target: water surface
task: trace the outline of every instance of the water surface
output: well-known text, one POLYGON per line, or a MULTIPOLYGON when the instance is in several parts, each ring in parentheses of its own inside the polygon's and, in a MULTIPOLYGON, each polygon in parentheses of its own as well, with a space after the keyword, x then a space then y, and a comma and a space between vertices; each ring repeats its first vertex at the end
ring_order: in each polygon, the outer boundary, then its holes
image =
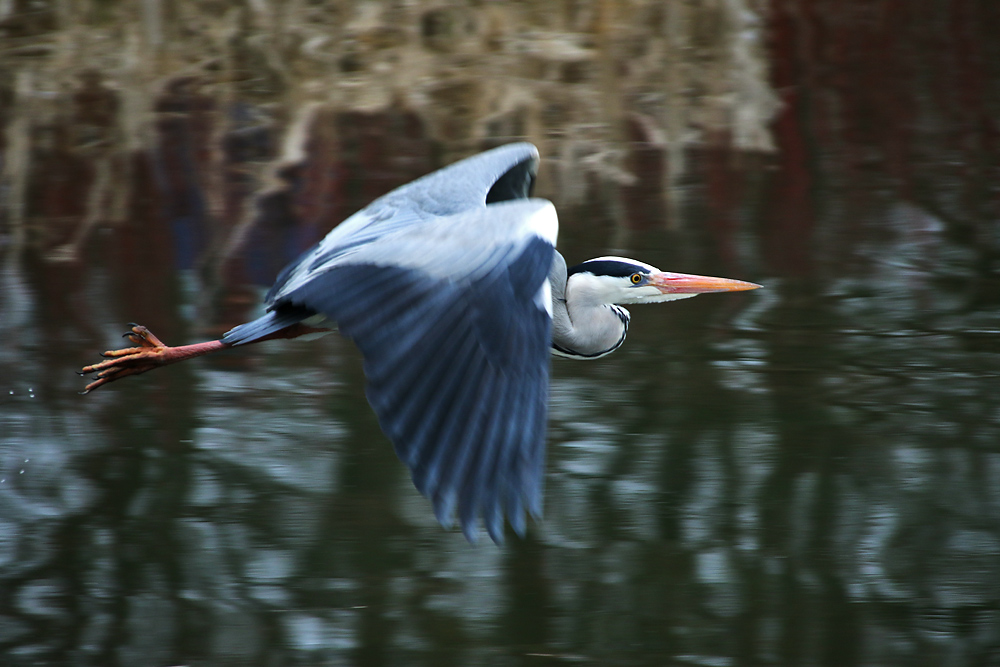
POLYGON ((5 15, 2 274, 0 312, 0 654, 9 665, 356 665, 663 664, 982 665, 1000 662, 1000 280, 998 276, 997 11, 989 3, 730 3, 723 9, 684 3, 618 3, 554 10, 533 4, 377 13, 370 7, 319 3, 272 27, 250 8, 232 15, 206 8, 201 30, 169 12, 133 17, 111 3, 86 10, 76 33, 59 12, 5 15), (118 344, 127 322, 137 320, 174 345, 209 338, 256 313, 263 291, 283 265, 342 218, 390 188, 475 150, 525 137, 539 144, 545 165, 538 186, 561 210, 561 248, 571 263, 606 254, 630 255, 665 269, 759 281, 766 289, 633 309, 629 339, 615 355, 589 363, 554 360, 543 521, 499 547, 439 527, 367 408, 359 353, 336 334, 313 341, 279 341, 130 378, 83 397, 75 370, 118 344), (116 31, 130 39, 118 62, 103 37, 116 31), (93 62, 65 57, 90 42, 93 62), (421 75, 388 81, 405 66, 421 75))

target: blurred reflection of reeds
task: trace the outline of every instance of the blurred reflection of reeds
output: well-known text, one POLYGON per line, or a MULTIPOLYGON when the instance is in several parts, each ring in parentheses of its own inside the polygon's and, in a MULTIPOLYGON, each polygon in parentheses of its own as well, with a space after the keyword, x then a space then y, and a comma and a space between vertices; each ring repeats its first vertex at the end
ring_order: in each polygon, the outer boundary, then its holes
POLYGON ((659 223, 666 220, 671 189, 685 174, 685 149, 713 137, 739 150, 772 150, 768 124, 777 106, 767 80, 759 9, 751 2, 702 3, 692 2, 487 3, 257 2, 242 4, 150 0, 140 3, 13 3, 0 18, 3 115, 7 224, 18 239, 40 243, 51 260, 73 259, 96 226, 126 222, 144 169, 152 169, 165 200, 188 199, 174 215, 197 214, 207 227, 205 247, 232 250, 257 214, 258 198, 289 187, 290 177, 312 184, 293 213, 324 230, 375 195, 430 168, 491 145, 525 137, 539 145, 546 157, 543 189, 567 203, 584 202, 594 189, 617 197, 619 186, 662 200, 659 223), (368 163, 365 191, 334 197, 328 183, 350 168, 346 154, 368 163))

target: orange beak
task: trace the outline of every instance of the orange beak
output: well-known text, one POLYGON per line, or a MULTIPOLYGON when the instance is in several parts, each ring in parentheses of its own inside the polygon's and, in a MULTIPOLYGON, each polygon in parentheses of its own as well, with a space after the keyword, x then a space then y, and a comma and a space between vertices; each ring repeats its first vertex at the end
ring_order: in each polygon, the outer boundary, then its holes
POLYGON ((665 272, 650 274, 647 278, 649 284, 655 287, 665 294, 697 294, 715 292, 754 290, 762 286, 757 284, 748 282, 723 278, 665 272))

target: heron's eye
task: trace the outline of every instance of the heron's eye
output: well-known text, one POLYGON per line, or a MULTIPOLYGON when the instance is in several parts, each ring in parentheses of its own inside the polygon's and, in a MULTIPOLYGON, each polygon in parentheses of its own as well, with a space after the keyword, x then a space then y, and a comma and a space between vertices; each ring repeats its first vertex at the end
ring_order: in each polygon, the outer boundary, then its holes
POLYGON ((637 285, 642 282, 643 278, 640 273, 635 273, 630 276, 630 280, 632 284, 637 285))

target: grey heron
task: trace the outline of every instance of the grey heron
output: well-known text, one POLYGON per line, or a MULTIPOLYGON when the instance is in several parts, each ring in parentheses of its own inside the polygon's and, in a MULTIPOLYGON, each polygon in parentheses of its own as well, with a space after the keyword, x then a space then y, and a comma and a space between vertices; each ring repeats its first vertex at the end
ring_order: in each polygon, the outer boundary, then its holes
POLYGON ((505 145, 452 164, 386 194, 343 222, 280 274, 266 297, 266 314, 234 328, 218 340, 177 347, 167 346, 138 324, 125 334, 135 346, 103 353, 106 360, 82 369, 96 375, 84 393, 117 379, 215 351, 276 338, 294 338, 329 322, 361 349, 367 383, 366 394, 382 428, 409 469, 416 488, 431 501, 438 520, 447 527, 457 519, 470 542, 476 540, 480 516, 494 542, 502 541, 505 516, 517 534, 525 535, 527 513, 540 518, 549 378, 550 354, 579 359, 595 359, 611 353, 625 341, 630 315, 623 305, 665 302, 708 292, 751 290, 760 286, 743 281, 665 272, 639 261, 618 257, 599 257, 569 268, 555 248, 558 224, 554 204, 530 196, 540 156, 531 143, 505 145))

